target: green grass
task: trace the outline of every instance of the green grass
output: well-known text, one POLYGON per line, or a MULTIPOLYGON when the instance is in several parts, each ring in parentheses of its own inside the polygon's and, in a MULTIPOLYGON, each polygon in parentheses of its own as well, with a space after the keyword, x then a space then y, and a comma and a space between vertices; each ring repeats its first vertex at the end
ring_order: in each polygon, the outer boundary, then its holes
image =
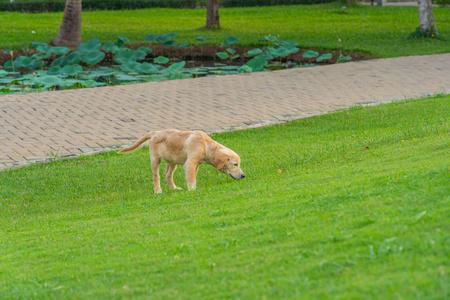
MULTIPOLYGON (((278 126, 216 135, 215 139, 239 153, 246 176, 245 180, 235 181, 207 166, 199 167, 198 190, 170 192, 163 181, 164 195, 153 195, 148 151, 122 156, 114 153, 0 172, 0 298, 81 299, 143 298, 204 299, 218 298, 263 299, 444 299, 450 297, 449 273, 450 241, 449 115, 450 95, 368 108, 359 108, 278 126)), ((179 186, 185 186, 182 171, 178 170, 174 179, 179 186)))
MULTIPOLYGON (((437 40, 408 40, 408 36, 419 26, 417 7, 382 7, 358 6, 346 8, 347 14, 342 14, 340 4, 305 6, 286 6, 220 9, 220 14, 222 29, 213 31, 206 31, 200 28, 205 25, 205 10, 152 9, 133 11, 119 11, 83 12, 83 30, 82 35, 85 41, 99 37, 104 42, 117 40, 118 34, 129 38, 135 43, 142 42, 146 35, 179 32, 178 43, 197 43, 195 37, 205 35, 213 37, 208 43, 219 45, 228 35, 237 35, 240 39, 239 46, 252 47, 259 45, 258 40, 268 34, 279 36, 282 40, 296 40, 303 49, 359 51, 379 57, 391 57, 440 53, 450 52, 450 42, 437 40), (343 42, 338 42, 339 37, 343 42)), ((48 42, 56 36, 62 17, 62 13, 29 14, 0 12, 0 21, 3 33, 0 38, 0 49, 20 49, 34 42, 48 42)), ((434 13, 439 33, 450 37, 450 8, 435 7, 434 13)))

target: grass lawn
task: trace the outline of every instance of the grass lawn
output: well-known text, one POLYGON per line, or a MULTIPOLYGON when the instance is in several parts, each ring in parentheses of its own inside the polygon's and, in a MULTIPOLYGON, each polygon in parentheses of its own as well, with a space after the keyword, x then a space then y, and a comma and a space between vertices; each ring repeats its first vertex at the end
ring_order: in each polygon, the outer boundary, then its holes
MULTIPOLYGON (((196 44, 195 37, 202 35, 210 36, 209 44, 220 44, 228 35, 236 35, 241 39, 237 46, 252 47, 261 44, 257 41, 265 35, 275 35, 284 40, 295 40, 304 49, 357 51, 380 57, 391 57, 440 53, 450 52, 450 41, 430 40, 408 40, 408 36, 419 26, 417 7, 382 7, 358 6, 341 9, 341 4, 336 3, 328 5, 300 6, 286 6, 220 9, 222 30, 208 31, 199 28, 205 25, 205 10, 152 9, 132 11, 117 11, 83 12, 83 30, 82 35, 85 41, 98 38, 104 42, 117 40, 117 36, 121 35, 130 39, 135 43, 141 43, 147 35, 174 32, 179 32, 178 42, 196 44)), ((21 13, 0 12, 0 21, 3 33, 0 38, 0 49, 20 49, 34 42, 48 42, 56 36, 62 19, 62 13, 25 14, 21 13)), ((450 38, 450 8, 435 7, 434 14, 439 32, 450 38)))
MULTIPOLYGON (((200 167, 196 192, 169 191, 164 181, 162 195, 153 195, 148 151, 122 156, 114 153, 0 172, 0 298, 81 299, 141 298, 206 299, 216 298, 263 299, 445 299, 450 297, 449 259, 450 255, 450 172, 449 129, 450 95, 368 108, 359 108, 283 125, 216 135, 215 139, 239 153, 246 178, 237 182, 207 166, 200 167)), ((185 186, 182 171, 178 170, 175 175, 176 185, 185 186)))

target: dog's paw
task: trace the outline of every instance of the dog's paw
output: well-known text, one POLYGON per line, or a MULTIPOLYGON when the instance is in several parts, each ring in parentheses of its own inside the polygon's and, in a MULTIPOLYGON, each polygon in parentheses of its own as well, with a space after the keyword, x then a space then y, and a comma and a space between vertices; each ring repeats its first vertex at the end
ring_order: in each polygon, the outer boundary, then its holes
POLYGON ((164 191, 160 190, 155 190, 155 191, 156 194, 160 194, 164 191))

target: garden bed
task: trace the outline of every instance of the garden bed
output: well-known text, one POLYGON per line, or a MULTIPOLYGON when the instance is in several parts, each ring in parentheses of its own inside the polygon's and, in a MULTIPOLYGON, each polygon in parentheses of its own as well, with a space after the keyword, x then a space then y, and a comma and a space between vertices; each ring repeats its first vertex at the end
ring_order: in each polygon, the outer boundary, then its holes
MULTIPOLYGON (((116 43, 104 43, 96 39, 81 44, 76 51, 63 47, 52 47, 45 43, 33 43, 29 50, 18 52, 5 50, 0 53, 0 83, 0 94, 54 90, 155 81, 256 72, 308 67, 325 64, 342 63, 351 60, 362 60, 371 58, 358 53, 343 53, 335 51, 322 51, 300 50, 295 41, 279 41, 276 37, 266 36, 261 41, 262 46, 258 48, 243 48, 235 46, 239 39, 234 36, 228 36, 220 46, 193 46, 186 44, 179 44, 173 39, 179 34, 172 33, 164 35, 152 35, 145 38, 146 44, 131 44, 131 41, 120 36, 116 43)), ((210 37, 198 36, 197 41, 205 41, 210 37)))

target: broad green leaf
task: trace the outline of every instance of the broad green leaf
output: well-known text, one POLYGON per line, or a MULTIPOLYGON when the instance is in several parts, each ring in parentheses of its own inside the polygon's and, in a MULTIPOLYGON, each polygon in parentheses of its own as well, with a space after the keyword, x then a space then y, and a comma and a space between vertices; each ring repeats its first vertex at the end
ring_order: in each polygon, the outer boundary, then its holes
POLYGON ((251 67, 247 65, 244 65, 242 66, 238 69, 239 74, 240 73, 251 73, 253 71, 251 67))
POLYGON ((238 38, 237 37, 232 35, 232 36, 227 37, 221 45, 224 47, 228 47, 234 44, 238 41, 238 38))
POLYGON ((204 41, 209 39, 213 39, 210 37, 203 36, 199 36, 195 38, 197 39, 196 40, 200 41, 204 41))
POLYGON ((188 44, 179 44, 177 47, 177 49, 186 49, 190 47, 190 45, 188 44))
POLYGON ((5 77, 8 73, 8 72, 4 70, 0 70, 0 78, 5 77))
POLYGON ((341 54, 340 55, 340 56, 337 61, 337 63, 343 63, 348 61, 352 59, 350 56, 345 56, 341 54))
POLYGON ((172 40, 170 41, 168 41, 163 44, 166 45, 168 47, 172 47, 176 45, 177 43, 176 41, 172 40))
POLYGON ((222 59, 226 59, 228 58, 228 54, 224 52, 220 52, 216 53, 217 56, 222 59))
POLYGON ((115 43, 110 42, 106 43, 101 47, 104 51, 109 52, 113 52, 113 50, 119 48, 114 44, 115 43))
POLYGON ((47 53, 52 53, 58 55, 66 55, 70 50, 69 48, 65 47, 50 47, 47 49, 47 53))
POLYGON ((260 55, 248 61, 246 65, 250 67, 251 68, 253 72, 257 72, 265 70, 264 69, 264 67, 267 63, 266 59, 262 56, 260 55))
POLYGON ((142 46, 143 47, 140 47, 136 50, 139 51, 143 52, 147 54, 152 53, 152 49, 151 48, 142 46))
POLYGON ((93 39, 89 41, 81 44, 78 47, 78 51, 83 54, 93 51, 99 51, 101 47, 102 44, 100 40, 96 39, 93 39))
POLYGON ((332 54, 331 53, 328 53, 324 54, 317 58, 316 62, 320 62, 324 60, 328 60, 332 58, 332 54))
POLYGON ((232 55, 236 54, 236 51, 230 48, 229 48, 225 50, 227 51, 227 52, 232 55))
POLYGON ((158 69, 155 65, 148 63, 143 63, 134 67, 134 70, 138 72, 138 73, 147 74, 153 74, 157 72, 158 70, 158 69))
POLYGON ((158 56, 158 57, 154 59, 154 63, 161 64, 167 64, 169 62, 169 58, 162 56, 158 56))
POLYGON ((249 56, 254 56, 262 53, 263 51, 261 49, 257 48, 255 49, 249 50, 246 54, 249 56))
POLYGON ((80 62, 81 58, 81 54, 79 51, 75 51, 64 57, 62 64, 65 65, 72 65, 77 64, 80 62))
POLYGON ((302 57, 310 59, 310 58, 314 58, 319 56, 319 53, 314 51, 305 51, 302 55, 302 57))
POLYGON ((64 66, 59 72, 59 74, 69 76, 75 76, 83 71, 82 67, 79 65, 66 65, 68 66, 64 66))
POLYGON ((145 36, 144 41, 150 42, 154 42, 158 37, 159 39, 160 35, 150 35, 146 37, 145 36))
POLYGON ((90 65, 94 65, 101 61, 105 58, 105 53, 101 51, 90 51, 83 54, 82 59, 86 64, 90 65))

